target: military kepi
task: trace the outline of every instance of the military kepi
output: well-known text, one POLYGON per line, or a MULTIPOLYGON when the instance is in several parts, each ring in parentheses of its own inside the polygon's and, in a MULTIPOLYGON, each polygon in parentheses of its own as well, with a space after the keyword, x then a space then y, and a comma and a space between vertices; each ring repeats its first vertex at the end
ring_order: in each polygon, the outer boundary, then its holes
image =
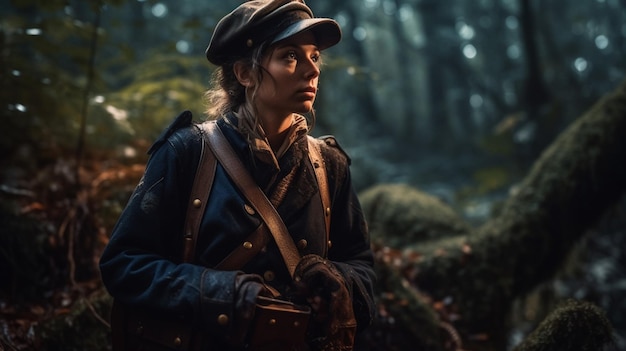
POLYGON ((254 0, 245 2, 219 21, 214 31, 210 42, 206 50, 206 58, 215 65, 221 65, 234 62, 239 59, 249 56, 253 49, 267 40, 272 44, 290 37, 306 30, 311 30, 315 37, 319 49, 323 50, 337 44, 341 38, 341 30, 337 22, 329 18, 315 18, 312 11, 303 0, 254 0))

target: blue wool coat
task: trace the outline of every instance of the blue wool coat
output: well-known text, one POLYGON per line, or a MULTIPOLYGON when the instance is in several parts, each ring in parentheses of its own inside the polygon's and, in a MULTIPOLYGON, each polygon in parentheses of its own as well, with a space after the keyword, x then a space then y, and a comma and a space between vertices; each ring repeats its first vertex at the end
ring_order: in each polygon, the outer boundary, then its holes
MULTIPOLYGON (((212 268, 237 247, 261 224, 260 216, 247 208, 247 203, 219 163, 201 224, 193 263, 181 263, 183 228, 189 195, 200 156, 202 137, 198 127, 191 122, 191 113, 186 111, 177 118, 152 147, 146 170, 112 232, 111 238, 100 260, 101 275, 105 286, 114 298, 125 303, 185 318, 210 333, 217 342, 227 339, 233 332, 234 308, 234 279, 240 272, 260 274, 271 285, 284 293, 292 281, 274 241, 238 271, 221 271, 212 268)), ((373 258, 366 224, 357 198, 351 184, 349 160, 332 137, 322 144, 322 154, 326 168, 332 207, 330 237, 331 246, 326 238, 323 210, 314 171, 308 156, 307 135, 300 136, 279 160, 279 170, 255 158, 244 138, 232 125, 237 119, 232 115, 218 121, 218 125, 261 189, 269 193, 280 179, 290 172, 295 175, 285 198, 277 209, 302 255, 311 254, 326 255, 335 264, 344 277, 352 295, 355 314, 360 330, 371 323, 375 312, 373 297, 373 258)))

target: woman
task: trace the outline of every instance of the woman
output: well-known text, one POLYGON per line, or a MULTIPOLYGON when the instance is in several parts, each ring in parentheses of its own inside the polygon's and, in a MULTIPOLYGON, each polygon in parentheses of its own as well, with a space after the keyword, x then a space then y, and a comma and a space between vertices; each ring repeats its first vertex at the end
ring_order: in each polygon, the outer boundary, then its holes
POLYGON ((206 52, 208 60, 217 66, 213 89, 206 93, 210 103, 209 113, 221 131, 256 183, 278 211, 301 257, 292 278, 276 244, 272 240, 243 266, 232 271, 216 268, 228 254, 244 243, 247 237, 263 224, 259 214, 252 210, 222 166, 218 165, 200 227, 192 264, 181 262, 183 227, 193 180, 199 162, 203 136, 198 125, 191 125, 189 112, 183 113, 149 151, 151 155, 143 177, 116 225, 100 262, 103 282, 116 301, 171 316, 181 316, 207 335, 211 346, 218 350, 245 350, 254 331, 255 304, 260 296, 276 297, 309 306, 311 313, 306 340, 288 349, 352 350, 355 333, 371 323, 375 312, 373 298, 373 260, 366 224, 350 180, 349 160, 332 137, 320 144, 331 206, 328 238, 316 173, 309 157, 307 114, 312 114, 320 76, 321 51, 339 42, 342 33, 334 20, 315 17, 303 1, 258 0, 245 2, 218 23, 206 52))

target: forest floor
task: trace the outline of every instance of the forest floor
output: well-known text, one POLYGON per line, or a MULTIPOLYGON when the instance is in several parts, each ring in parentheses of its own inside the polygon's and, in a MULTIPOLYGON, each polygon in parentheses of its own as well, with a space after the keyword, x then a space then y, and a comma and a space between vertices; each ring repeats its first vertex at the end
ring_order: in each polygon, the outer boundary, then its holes
POLYGON ((107 318, 98 315, 89 302, 89 298, 95 291, 103 291, 97 265, 102 250, 108 241, 108 232, 143 171, 143 165, 108 163, 92 160, 80 172, 80 178, 84 180, 77 191, 74 185, 75 174, 72 162, 61 160, 35 171, 30 178, 21 175, 27 173, 22 170, 3 168, 0 192, 0 224, 5 232, 0 237, 0 278, 3 282, 0 286, 0 350, 37 350, 42 337, 39 328, 48 321, 69 315, 77 302, 85 302, 104 328, 108 328, 107 318))
MULTIPOLYGON (((72 287, 65 287, 45 292, 46 297, 37 301, 25 301, 17 303, 12 299, 5 297, 0 297, 0 350, 6 351, 15 350, 38 350, 42 336, 39 332, 39 327, 44 323, 56 318, 70 315, 73 306, 79 301, 86 301, 93 292, 100 290, 102 286, 99 279, 79 283, 72 287)), ((102 320, 103 329, 109 326, 102 316, 95 316, 102 320)))

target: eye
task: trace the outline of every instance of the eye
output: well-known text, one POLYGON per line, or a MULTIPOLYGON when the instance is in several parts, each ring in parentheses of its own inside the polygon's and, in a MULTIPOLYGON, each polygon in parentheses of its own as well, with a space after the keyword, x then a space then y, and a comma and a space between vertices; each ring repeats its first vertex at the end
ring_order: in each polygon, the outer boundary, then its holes
POLYGON ((295 51, 291 50, 287 52, 285 56, 287 60, 297 60, 297 55, 295 51))
POLYGON ((319 54, 315 54, 311 56, 311 60, 316 63, 319 63, 321 59, 320 55, 319 54))

